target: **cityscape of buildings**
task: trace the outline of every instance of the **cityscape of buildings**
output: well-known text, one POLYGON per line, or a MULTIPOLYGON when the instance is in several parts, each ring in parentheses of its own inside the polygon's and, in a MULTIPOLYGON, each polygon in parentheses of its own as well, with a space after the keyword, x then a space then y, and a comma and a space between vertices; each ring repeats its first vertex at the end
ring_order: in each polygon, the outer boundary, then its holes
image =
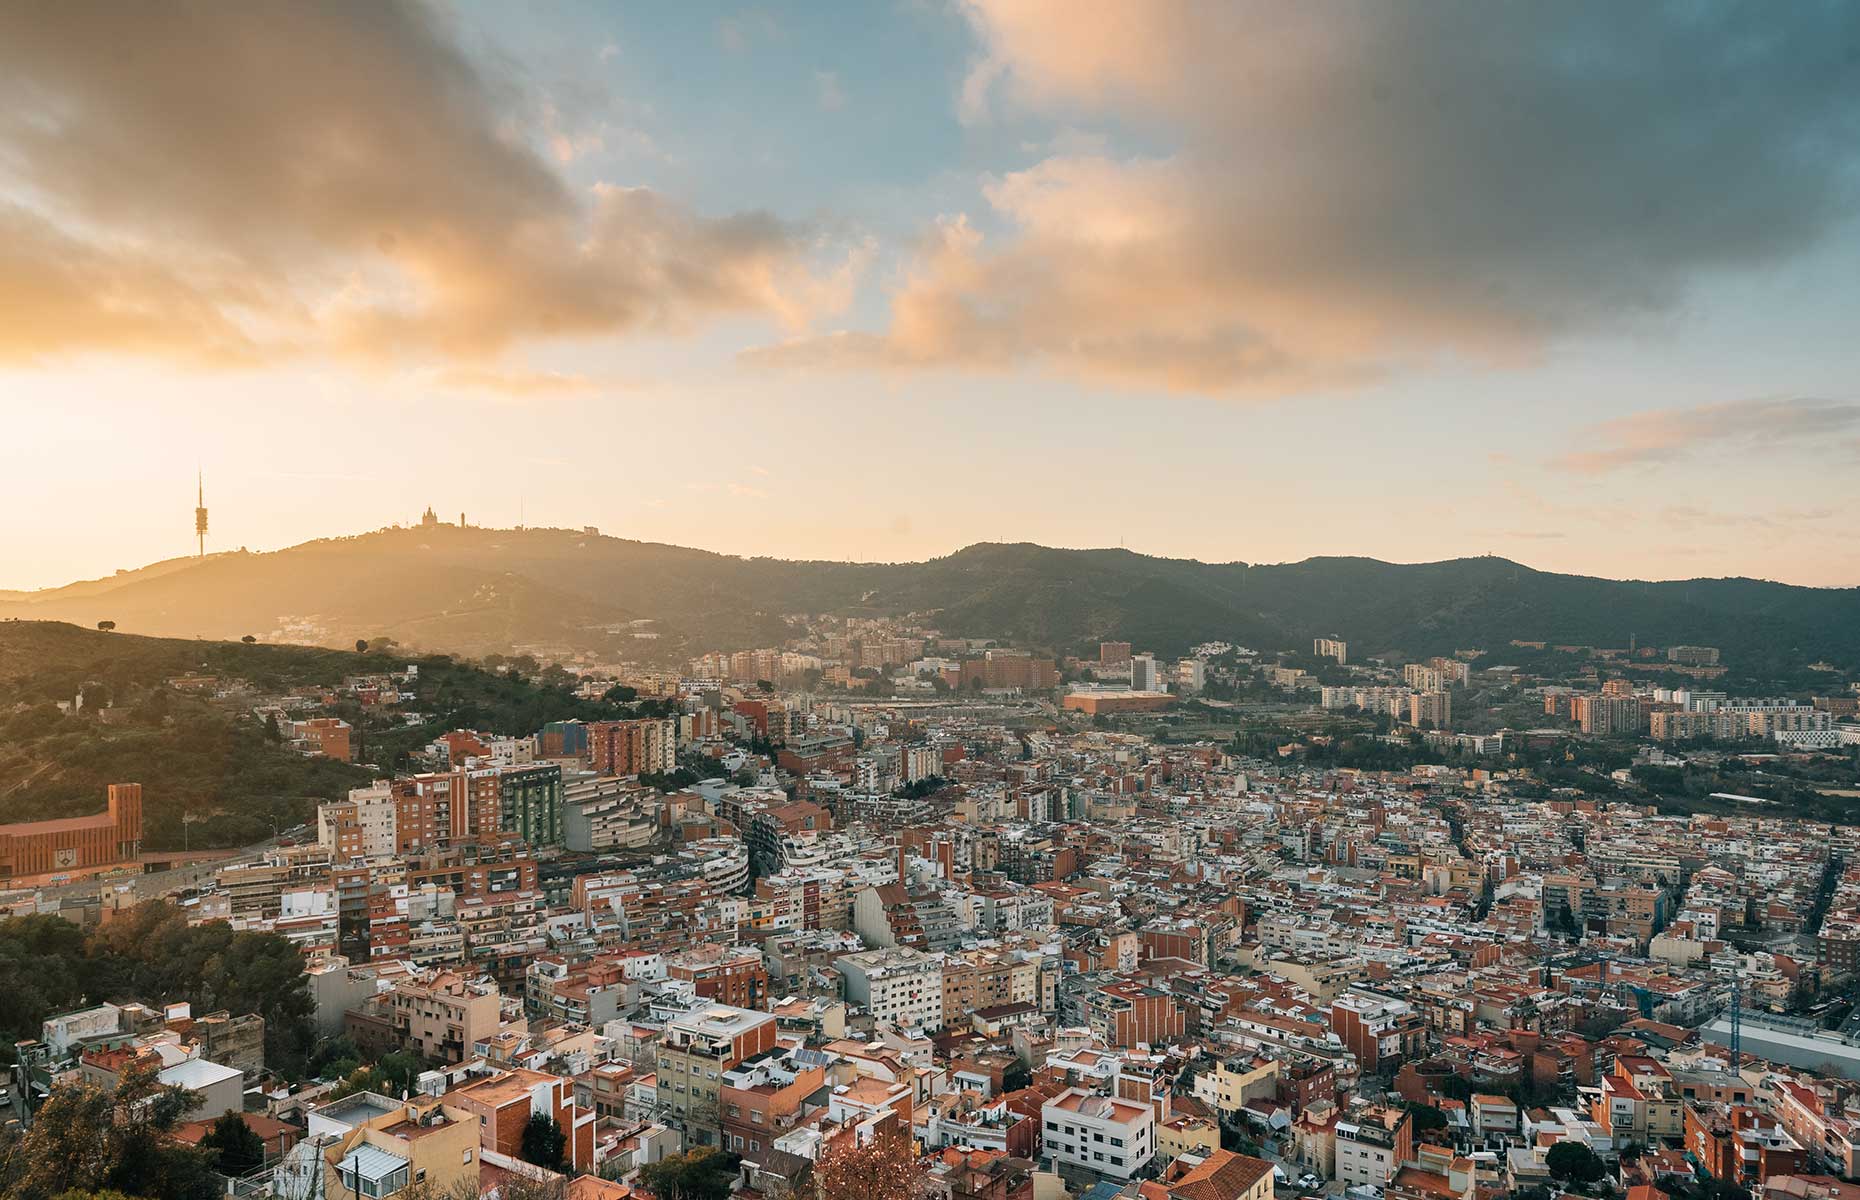
MULTIPOLYGON (((624 687, 649 714, 517 729, 453 729, 420 748, 411 766, 317 805, 314 821, 215 865, 142 851, 142 787, 111 786, 100 815, 0 826, 0 874, 9 908, 104 927, 163 895, 200 922, 278 936, 298 950, 315 1031, 371 1062, 411 1053, 421 1068, 404 1095, 268 1071, 260 1018, 143 995, 52 1015, 16 1052, 6 1112, 22 1128, 59 1087, 113 1082, 144 1059, 196 1097, 185 1131, 237 1113, 266 1144, 263 1164, 228 1184, 240 1195, 388 1197, 426 1179, 493 1192, 508 1179, 575 1181, 577 1197, 650 1196, 654 1165, 713 1151, 742 1198, 798 1195, 824 1157, 903 1140, 924 1193, 959 1200, 1265 1200, 1270 1196, 1483 1200, 1579 1186, 1573 1160, 1645 1200, 1714 1180, 1768 1196, 1844 1198, 1860 1168, 1860 1027, 1844 1017, 1860 978, 1860 827, 1795 817, 1752 795, 1690 813, 1659 804, 1635 772, 1709 760, 1853 764, 1859 692, 1749 697, 1708 688, 1726 669, 1716 649, 1514 646, 1404 662, 1359 652, 1337 636, 1275 653, 1214 641, 1173 659, 1107 640, 1088 658, 951 638, 910 620, 819 618, 787 645, 697 656, 682 669, 575 664, 574 689, 594 698, 624 687), (1217 721, 1244 712, 1274 712, 1286 740, 1250 747, 1217 721), (561 1131, 562 1155, 545 1169, 525 1158, 524 1126, 538 1119, 561 1131), (1573 786, 1552 774, 1581 751, 1632 760, 1573 786), (1327 759, 1348 738, 1413 760, 1393 768, 1327 759), (1532 671, 1492 661, 1534 652, 1532 671)), ((270 693, 229 676, 175 676, 167 684, 277 727, 280 745, 302 755, 352 761, 365 740, 353 722, 406 720, 419 669, 270 693)))

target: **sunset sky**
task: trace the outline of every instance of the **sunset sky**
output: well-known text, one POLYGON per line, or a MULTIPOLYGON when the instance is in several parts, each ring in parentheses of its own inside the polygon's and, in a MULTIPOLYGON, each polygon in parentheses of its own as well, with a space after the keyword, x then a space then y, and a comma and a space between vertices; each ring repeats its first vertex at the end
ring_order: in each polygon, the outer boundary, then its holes
POLYGON ((1548 569, 1641 578, 1742 574, 1827 586, 1860 581, 1860 5, 1079 2, 1075 0, 876 0, 854 4, 396 5, 356 3, 13 5, 0 9, 0 589, 46 586, 191 552, 195 469, 205 470, 214 549, 265 549, 463 510, 474 523, 568 525, 743 554, 899 560, 1002 539, 1261 563, 1341 553, 1410 561, 1492 552, 1548 569))

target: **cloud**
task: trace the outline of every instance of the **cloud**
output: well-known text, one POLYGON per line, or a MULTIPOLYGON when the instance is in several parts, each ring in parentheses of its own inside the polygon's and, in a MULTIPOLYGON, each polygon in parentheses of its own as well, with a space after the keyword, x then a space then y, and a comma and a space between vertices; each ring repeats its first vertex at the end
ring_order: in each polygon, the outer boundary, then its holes
POLYGON ((774 42, 782 36, 782 31, 770 14, 756 9, 737 13, 719 20, 716 26, 718 41, 727 52, 740 55, 750 50, 756 42, 774 42))
POLYGON ((829 71, 816 71, 813 76, 816 102, 823 111, 838 111, 846 105, 847 99, 836 73, 829 71))
POLYGON ((371 356, 428 355, 486 358, 528 339, 683 329, 723 313, 772 314, 794 329, 816 316, 815 303, 844 296, 846 260, 814 233, 757 212, 709 218, 647 189, 604 186, 591 193, 569 186, 556 165, 600 147, 598 134, 563 129, 551 106, 463 54, 440 7, 356 1, 264 9, 204 4, 110 10, 54 5, 0 11, 0 191, 13 205, 0 213, 2 355, 15 361, 97 349, 231 364, 326 349, 371 356))
POLYGON ((987 219, 947 218, 898 285, 885 329, 797 340, 752 355, 758 361, 874 367, 1044 368, 1096 381, 1148 383, 1208 392, 1326 386, 1452 355, 1499 363, 1529 359, 1557 339, 1668 310, 1702 272, 1765 265, 1810 247, 1854 207, 1844 148, 1860 128, 1860 90, 1851 85, 1860 9, 1845 5, 1616 4, 1494 5, 1478 0, 1402 5, 1372 0, 1316 5, 1175 0, 1080 5, 1059 0, 968 0, 965 10, 983 49, 957 100, 965 122, 1002 109, 1128 131, 1150 153, 1055 153, 987 182, 987 219))
POLYGON ((1598 474, 1633 466, 1667 463, 1704 450, 1723 446, 1752 452, 1788 443, 1813 442, 1860 429, 1860 404, 1808 398, 1778 398, 1735 401, 1686 409, 1672 408, 1649 411, 1607 421, 1593 427, 1583 435, 1584 448, 1573 450, 1552 460, 1552 466, 1582 474, 1598 474))
POLYGON ((433 373, 432 382, 442 388, 484 391, 520 399, 598 392, 604 385, 584 375, 542 370, 530 370, 474 364, 460 364, 433 373))

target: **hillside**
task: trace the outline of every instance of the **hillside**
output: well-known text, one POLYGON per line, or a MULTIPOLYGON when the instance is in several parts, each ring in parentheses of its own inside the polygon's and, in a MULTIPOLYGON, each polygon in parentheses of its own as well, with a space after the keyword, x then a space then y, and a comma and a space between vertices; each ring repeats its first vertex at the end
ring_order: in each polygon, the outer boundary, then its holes
POLYGON ((135 781, 145 786, 145 844, 151 849, 244 845, 311 818, 316 800, 337 797, 376 776, 369 767, 302 756, 274 742, 248 709, 260 697, 297 687, 337 688, 348 675, 393 673, 418 664, 412 724, 398 707, 366 711, 350 700, 335 710, 356 729, 357 758, 387 766, 402 765, 408 752, 453 727, 526 734, 553 719, 633 716, 634 706, 577 699, 545 671, 499 673, 440 657, 318 648, 150 638, 46 622, 0 622, 0 823, 96 812, 110 782, 135 781), (252 683, 252 697, 218 703, 165 686, 173 676, 199 673, 252 683), (89 713, 64 716, 54 704, 81 692, 89 713), (107 720, 94 711, 110 705, 107 720))
POLYGON ((1499 652, 1511 638, 1600 645, 1711 643, 1754 671, 1783 671, 1823 657, 1845 667, 1860 665, 1860 589, 1815 589, 1744 579, 1644 583, 1545 573, 1496 557, 1401 565, 1360 558, 1320 558, 1284 565, 1213 564, 1109 550, 1062 550, 1024 544, 980 544, 925 563, 861 564, 746 558, 565 530, 498 530, 441 526, 321 540, 270 554, 225 554, 41 592, 0 594, 0 617, 117 622, 121 630, 169 636, 311 641, 336 647, 383 635, 423 648, 480 654, 532 647, 675 660, 695 651, 771 644, 788 629, 783 616, 799 613, 925 614, 944 632, 1080 652, 1108 637, 1171 653, 1212 637, 1272 648, 1300 645, 1316 634, 1338 633, 1364 652, 1434 653, 1475 645, 1499 652))

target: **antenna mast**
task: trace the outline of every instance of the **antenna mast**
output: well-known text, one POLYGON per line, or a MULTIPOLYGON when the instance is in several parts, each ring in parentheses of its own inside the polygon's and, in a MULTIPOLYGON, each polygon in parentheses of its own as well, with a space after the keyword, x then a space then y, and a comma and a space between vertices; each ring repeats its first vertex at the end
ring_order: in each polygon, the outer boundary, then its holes
POLYGON ((208 510, 204 503, 204 480, 203 473, 197 472, 197 506, 195 510, 195 530, 197 538, 197 557, 204 558, 204 540, 208 530, 208 510))

